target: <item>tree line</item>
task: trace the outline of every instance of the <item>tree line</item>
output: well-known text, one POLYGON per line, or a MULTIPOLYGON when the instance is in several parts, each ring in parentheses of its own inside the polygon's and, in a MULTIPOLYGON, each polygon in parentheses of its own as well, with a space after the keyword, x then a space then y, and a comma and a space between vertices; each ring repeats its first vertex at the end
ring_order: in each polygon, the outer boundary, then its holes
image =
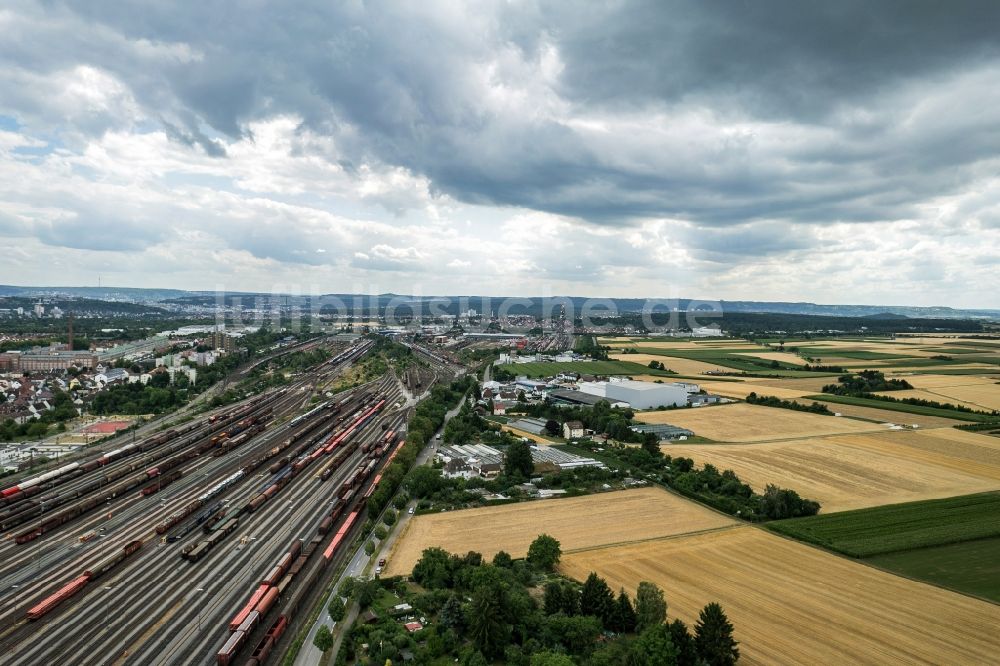
POLYGON ((775 396, 757 395, 756 392, 751 392, 746 396, 745 401, 749 404, 759 405, 768 407, 789 409, 793 410, 825 415, 832 415, 833 413, 826 405, 815 401, 807 405, 791 400, 781 399, 775 396))

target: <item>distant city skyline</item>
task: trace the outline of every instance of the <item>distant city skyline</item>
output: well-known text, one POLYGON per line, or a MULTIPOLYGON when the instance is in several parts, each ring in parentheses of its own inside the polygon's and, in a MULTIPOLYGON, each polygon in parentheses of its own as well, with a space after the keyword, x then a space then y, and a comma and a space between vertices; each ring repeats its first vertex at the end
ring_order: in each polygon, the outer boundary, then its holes
POLYGON ((828 6, 779 1, 714 5, 691 1, 614 3, 580 12, 578 4, 499 2, 386 6, 300 3, 234 11, 220 4, 160 5, 89 2, 77 6, 14 0, 0 14, 0 284, 106 286, 203 290, 632 297, 1000 308, 1000 44, 995 35, 1000 9, 996 3, 843 2, 828 6))

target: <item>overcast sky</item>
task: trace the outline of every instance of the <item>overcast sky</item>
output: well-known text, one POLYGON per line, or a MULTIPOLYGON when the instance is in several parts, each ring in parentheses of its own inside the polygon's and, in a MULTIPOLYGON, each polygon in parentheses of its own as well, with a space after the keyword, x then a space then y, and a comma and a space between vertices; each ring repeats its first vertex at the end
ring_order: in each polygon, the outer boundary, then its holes
POLYGON ((330 2, 74 2, 5 0, 0 12, 0 283, 104 285, 315 292, 670 297, 1000 307, 1000 2, 692 0, 688 2, 330 2))

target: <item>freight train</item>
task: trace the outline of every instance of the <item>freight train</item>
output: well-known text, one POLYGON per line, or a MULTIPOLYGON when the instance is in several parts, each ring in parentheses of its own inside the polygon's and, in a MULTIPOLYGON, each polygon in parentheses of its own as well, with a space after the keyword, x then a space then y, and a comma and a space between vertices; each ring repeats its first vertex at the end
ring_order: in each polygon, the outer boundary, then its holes
POLYGON ((105 575, 138 550, 144 544, 136 539, 98 562, 95 566, 85 571, 79 576, 63 586, 59 590, 45 598, 30 608, 27 612, 28 621, 34 621, 39 619, 50 612, 63 601, 73 596, 85 587, 87 583, 94 581, 105 575))

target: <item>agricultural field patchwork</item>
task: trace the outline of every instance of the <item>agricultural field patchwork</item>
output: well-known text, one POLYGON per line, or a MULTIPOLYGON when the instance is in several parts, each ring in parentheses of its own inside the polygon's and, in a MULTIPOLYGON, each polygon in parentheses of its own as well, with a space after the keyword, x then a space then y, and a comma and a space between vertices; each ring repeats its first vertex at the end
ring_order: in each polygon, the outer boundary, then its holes
POLYGON ((678 617, 690 625, 697 620, 698 611, 708 602, 718 600, 735 626, 743 664, 832 664, 993 663, 1000 649, 996 626, 1000 626, 1000 606, 898 576, 747 526, 708 533, 607 548, 597 548, 564 555, 559 570, 581 580, 594 570, 614 589, 635 589, 639 581, 650 580, 665 590, 669 617, 678 617))
POLYGON ((717 364, 676 357, 650 354, 610 354, 610 357, 618 361, 636 363, 646 367, 652 361, 661 362, 669 370, 682 375, 696 375, 708 372, 733 372, 732 368, 728 368, 717 364))
POLYGON ((699 382, 700 387, 710 393, 736 398, 744 399, 749 393, 753 392, 760 396, 773 396, 784 399, 794 399, 815 393, 814 390, 786 388, 780 384, 776 385, 769 385, 748 379, 742 382, 729 382, 707 381, 699 382))
POLYGON ((890 505, 769 523, 767 527, 777 532, 851 556, 860 558, 1000 536, 1000 491, 932 500, 890 505))
POLYGON ((1000 602, 1000 504, 1000 492, 989 493, 886 506, 770 523, 766 526, 779 533, 868 561, 876 566, 973 595, 1000 602))
POLYGON ((409 573, 425 548, 439 546, 451 552, 464 553, 473 550, 490 559, 501 549, 516 557, 524 557, 530 544, 540 533, 547 533, 559 540, 564 552, 596 546, 631 542, 719 528, 735 524, 735 520, 659 488, 644 488, 570 498, 544 500, 416 516, 411 520, 389 559, 387 575, 403 575, 409 573))
POLYGON ((809 436, 864 432, 884 430, 884 426, 855 420, 740 403, 736 404, 636 413, 636 420, 646 423, 666 423, 687 428, 700 435, 719 442, 755 442, 799 438, 809 436))
POLYGON ((764 351, 752 353, 741 352, 737 355, 750 357, 768 361, 774 360, 780 363, 785 363, 795 365, 804 365, 809 362, 796 354, 789 352, 764 351))
POLYGON ((670 373, 651 369, 643 364, 613 360, 609 361, 536 362, 522 363, 503 366, 499 366, 519 376, 536 377, 547 377, 566 372, 573 372, 590 375, 627 375, 648 374, 661 376, 665 379, 674 375, 670 373))
POLYGON ((821 514, 864 507, 952 496, 1000 489, 1000 440, 984 435, 945 428, 925 431, 892 431, 754 444, 668 444, 660 447, 667 455, 693 458, 696 464, 711 463, 721 470, 732 469, 744 481, 760 492, 768 483, 793 489, 802 496, 821 502, 821 514))
POLYGON ((917 396, 925 399, 956 404, 961 404, 976 410, 1000 410, 1000 384, 993 381, 988 382, 944 385, 914 389, 922 394, 917 396))
MULTIPOLYGON (((997 418, 991 415, 974 411, 962 411, 944 407, 931 407, 900 402, 889 401, 872 398, 826 394, 816 394, 809 396, 804 399, 828 403, 833 403, 828 407, 833 411, 837 411, 833 405, 852 405, 894 411, 903 414, 914 414, 954 419, 967 422, 992 422, 997 418)), ((905 397, 911 391, 894 391, 886 393, 899 398, 905 397)), ((901 416, 898 418, 905 421, 908 417, 901 416)))
MULTIPOLYGON (((969 422, 953 418, 911 413, 864 406, 836 403, 838 404, 827 404, 830 410, 845 417, 862 419, 878 423, 894 424, 924 428, 937 428, 954 426, 969 422)), ((813 397, 797 401, 803 403, 808 403, 816 398, 813 397)), ((780 393, 777 397, 784 397, 780 393)), ((800 395, 809 395, 805 393, 800 395)))

